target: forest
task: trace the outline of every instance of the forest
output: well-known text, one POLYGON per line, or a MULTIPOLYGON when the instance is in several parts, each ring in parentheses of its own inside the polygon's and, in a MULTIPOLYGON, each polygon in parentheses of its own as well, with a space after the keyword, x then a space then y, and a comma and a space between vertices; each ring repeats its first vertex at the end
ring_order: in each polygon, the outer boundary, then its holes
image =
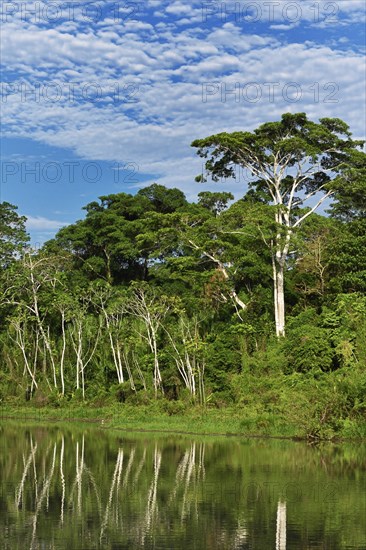
POLYGON ((87 405, 112 403, 140 407, 155 403, 169 415, 180 414, 193 407, 241 411, 243 430, 254 425, 270 433, 276 417, 301 427, 301 433, 314 437, 322 435, 366 436, 366 158, 361 141, 354 140, 347 124, 339 119, 324 118, 314 123, 304 113, 284 114, 279 121, 264 123, 252 132, 219 133, 192 142, 205 167, 197 178, 197 200, 189 201, 181 190, 153 183, 133 194, 123 193, 101 196, 84 207, 84 218, 59 230, 55 237, 36 250, 31 247, 25 227, 26 219, 18 214, 16 205, 0 202, 0 397, 3 403, 59 407, 75 402, 87 405), (230 190, 230 178, 243 173, 243 197, 236 200, 230 190), (217 191, 203 191, 207 180, 213 181, 217 191))

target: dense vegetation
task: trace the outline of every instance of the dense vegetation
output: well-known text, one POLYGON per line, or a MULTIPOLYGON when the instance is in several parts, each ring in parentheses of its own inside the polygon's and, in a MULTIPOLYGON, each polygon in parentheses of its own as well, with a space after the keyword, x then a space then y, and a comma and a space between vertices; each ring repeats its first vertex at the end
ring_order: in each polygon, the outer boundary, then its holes
POLYGON ((323 119, 317 124, 309 121, 304 114, 284 115, 280 122, 264 124, 253 133, 220 134, 192 143, 206 160, 206 172, 215 179, 235 175, 235 167, 247 170, 248 191, 239 201, 228 191, 198 193, 198 202, 189 202, 181 190, 153 184, 132 195, 124 193, 104 196, 86 206, 86 218, 64 228, 39 251, 27 246, 24 218, 19 217, 13 204, 0 204, 1 319, 0 330, 0 393, 4 402, 29 400, 40 405, 57 405, 70 400, 101 404, 116 401, 144 406, 157 400, 168 414, 180 413, 193 404, 211 408, 234 406, 250 424, 252 417, 271 431, 271 420, 278 414, 301 427, 301 432, 315 437, 320 434, 366 435, 366 169, 362 143, 353 141, 347 125, 338 119, 323 119), (326 198, 333 200, 326 216, 315 212, 326 198))

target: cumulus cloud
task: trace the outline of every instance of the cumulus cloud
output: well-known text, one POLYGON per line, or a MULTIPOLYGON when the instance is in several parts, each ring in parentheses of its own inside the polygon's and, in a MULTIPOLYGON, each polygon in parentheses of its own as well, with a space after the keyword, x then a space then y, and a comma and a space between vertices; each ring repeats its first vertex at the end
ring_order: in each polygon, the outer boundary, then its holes
MULTIPOLYGON (((275 120, 284 112, 305 111, 314 119, 324 116, 340 117, 348 122, 357 137, 362 137, 365 81, 363 57, 347 31, 349 25, 362 21, 364 1, 340 2, 287 2, 279 0, 273 4, 272 15, 261 12, 260 31, 249 24, 254 14, 242 11, 248 3, 211 2, 209 6, 193 0, 189 4, 154 0, 139 4, 139 10, 131 11, 128 5, 114 13, 111 2, 104 2, 101 14, 83 11, 84 1, 78 2, 72 16, 47 21, 43 18, 22 17, 20 13, 3 15, 2 47, 4 64, 2 110, 4 136, 24 137, 73 151, 80 158, 121 162, 127 160, 137 162, 141 175, 146 174, 166 185, 179 186, 190 196, 197 192, 193 177, 200 171, 200 161, 189 147, 193 139, 224 130, 252 129, 268 120, 275 120), (329 29, 339 27, 339 39, 322 39, 315 29, 321 25, 329 29), (301 44, 289 36, 295 26, 304 32, 301 44)), ((29 223, 33 229, 56 229, 62 223, 31 215, 29 223)), ((239 193, 241 188, 239 182, 235 182, 239 193)))
POLYGON ((46 232, 49 231, 52 235, 54 232, 54 230, 57 230, 66 225, 68 223, 55 220, 51 220, 44 217, 38 216, 34 216, 25 214, 26 218, 27 218, 26 225, 27 230, 30 231, 46 232))

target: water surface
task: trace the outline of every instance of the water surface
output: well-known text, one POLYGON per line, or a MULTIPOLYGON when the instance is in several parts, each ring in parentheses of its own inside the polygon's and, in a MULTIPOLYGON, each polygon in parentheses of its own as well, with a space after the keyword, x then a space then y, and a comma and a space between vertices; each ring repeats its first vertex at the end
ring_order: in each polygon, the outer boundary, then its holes
POLYGON ((366 445, 328 444, 313 446, 301 442, 232 438, 220 439, 130 434, 93 428, 50 426, 20 426, 4 421, 0 428, 0 521, 1 547, 7 549, 67 549, 71 550, 104 549, 214 549, 298 550, 307 549, 346 550, 366 550, 366 445))

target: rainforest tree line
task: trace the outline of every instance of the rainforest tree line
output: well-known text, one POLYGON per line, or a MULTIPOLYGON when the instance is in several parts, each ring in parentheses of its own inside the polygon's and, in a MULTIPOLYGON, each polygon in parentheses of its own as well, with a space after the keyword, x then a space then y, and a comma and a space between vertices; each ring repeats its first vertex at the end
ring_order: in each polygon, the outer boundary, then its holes
POLYGON ((234 401, 242 372, 264 377, 273 372, 281 376, 326 376, 337 371, 342 376, 357 372, 359 391, 352 404, 359 407, 366 388, 366 164, 361 142, 352 139, 348 126, 342 120, 325 118, 316 123, 301 114, 284 114, 280 121, 263 124, 253 132, 222 133, 192 142, 206 166, 197 180, 201 189, 208 176, 223 185, 219 192, 200 191, 196 202, 189 202, 182 191, 153 184, 132 195, 125 193, 103 196, 85 206, 85 218, 62 229, 38 251, 29 247, 24 218, 17 214, 15 205, 0 203, 0 283, 1 287, 0 354, 0 397, 54 400, 74 398, 85 400, 114 394, 119 400, 141 400, 163 396, 172 401, 186 400, 203 404, 218 401, 234 401), (234 201, 229 179, 239 168, 246 177, 242 198, 234 201))

